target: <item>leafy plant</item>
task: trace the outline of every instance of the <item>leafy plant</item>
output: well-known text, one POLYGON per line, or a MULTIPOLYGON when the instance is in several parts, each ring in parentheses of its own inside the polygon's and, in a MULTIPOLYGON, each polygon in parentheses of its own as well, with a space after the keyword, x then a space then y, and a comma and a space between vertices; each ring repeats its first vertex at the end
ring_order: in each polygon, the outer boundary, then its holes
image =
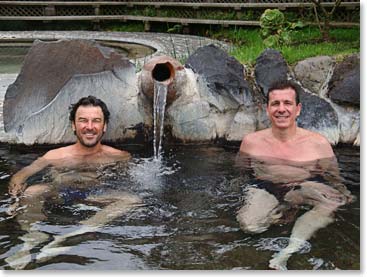
POLYGON ((260 32, 263 39, 263 43, 264 43, 266 47, 273 47, 290 44, 291 40, 291 36, 290 35, 291 31, 298 27, 302 27, 304 26, 302 22, 292 23, 287 21, 283 13, 277 9, 266 9, 264 13, 260 16, 260 25, 261 29, 260 32))
POLYGON ((181 24, 177 24, 175 25, 171 28, 169 28, 167 29, 167 33, 178 33, 176 34, 182 33, 183 27, 181 24))

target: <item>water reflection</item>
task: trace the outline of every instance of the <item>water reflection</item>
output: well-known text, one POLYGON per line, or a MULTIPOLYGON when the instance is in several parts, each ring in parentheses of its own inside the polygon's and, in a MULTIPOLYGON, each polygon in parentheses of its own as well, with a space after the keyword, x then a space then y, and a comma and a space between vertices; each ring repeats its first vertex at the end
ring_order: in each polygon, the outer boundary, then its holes
MULTIPOLYGON (((248 186, 263 182, 255 176, 255 170, 236 164, 237 151, 205 146, 195 147, 177 147, 171 152, 166 148, 160 164, 152 158, 140 158, 148 155, 132 148, 131 153, 136 157, 128 165, 116 164, 101 168, 97 171, 99 189, 94 190, 90 196, 105 196, 105 202, 74 198, 64 201, 59 188, 56 195, 48 197, 43 204, 42 212, 43 218, 35 219, 31 227, 25 228, 38 213, 19 213, 18 218, 9 218, 5 212, 11 203, 6 195, 6 187, 10 177, 4 177, 0 182, 3 196, 0 200, 0 215, 3 219, 0 223, 0 268, 11 269, 6 260, 20 251, 26 242, 30 245, 36 238, 39 243, 28 250, 30 254, 25 269, 210 269, 267 269, 273 254, 283 249, 288 245, 294 222, 274 224, 262 233, 248 234, 242 231, 236 219, 237 211, 243 206, 243 197, 248 186), (115 198, 125 191, 142 199, 142 204, 111 220, 102 222, 98 229, 77 233, 83 227, 82 223, 89 220, 112 202, 110 197, 115 198), (68 234, 75 234, 69 236, 56 247, 45 248, 57 238, 68 234), (24 221, 20 221, 22 214, 24 221)), ((359 269, 359 200, 343 207, 335 213, 336 221, 317 232, 317 236, 308 240, 288 262, 288 269, 359 269)), ((348 186, 354 195, 359 196, 359 170, 351 165, 359 163, 359 151, 351 149, 335 149, 341 166, 341 177, 347 180, 348 186)), ((9 176, 41 155, 0 146, 1 153, 0 170, 4 176, 9 176)), ((301 205, 298 209, 296 218, 310 211, 311 206, 301 205)), ((33 182, 40 182, 48 172, 44 172, 43 177, 39 176, 33 182)), ((310 172, 313 179, 318 173, 318 169, 310 172)))

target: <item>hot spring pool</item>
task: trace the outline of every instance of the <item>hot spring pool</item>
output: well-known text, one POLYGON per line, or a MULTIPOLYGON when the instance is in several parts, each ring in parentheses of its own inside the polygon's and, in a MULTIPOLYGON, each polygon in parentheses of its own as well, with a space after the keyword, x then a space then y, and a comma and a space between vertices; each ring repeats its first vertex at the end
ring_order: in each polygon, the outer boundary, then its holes
MULTIPOLYGON (((23 61, 31 46, 32 46, 33 40, 27 39, 18 39, 16 40, 0 40, 0 74, 12 74, 19 73, 21 69, 23 61)), ((111 48, 115 49, 117 53, 121 54, 122 56, 132 60, 140 59, 153 54, 157 50, 149 46, 136 43, 132 43, 115 41, 101 40, 96 40, 100 45, 111 48)), ((51 40, 45 40, 48 41, 53 41, 51 40)))
MULTIPOLYGON (((52 198, 44 204, 43 219, 34 224, 34 228, 46 236, 46 240, 39 245, 30 250, 31 259, 24 269, 89 269, 103 270, 116 269, 133 270, 137 269, 206 270, 227 270, 236 269, 265 270, 272 255, 285 245, 290 234, 293 224, 273 226, 261 234, 246 234, 242 232, 235 218, 236 211, 240 207, 242 194, 241 182, 232 182, 242 174, 235 165, 237 149, 214 146, 177 146, 166 146, 161 163, 152 159, 152 151, 139 146, 124 146, 120 147, 131 152, 134 158, 127 171, 112 167, 105 171, 109 181, 117 191, 121 188, 134 191, 142 197, 146 205, 135 209, 125 215, 118 217, 98 230, 70 237, 62 244, 68 248, 63 252, 46 260, 37 259, 40 249, 52 240, 52 236, 66 233, 78 228, 79 221, 90 217, 99 209, 99 205, 86 205, 76 200, 66 203, 52 198)), ((288 262, 288 269, 298 270, 329 269, 356 270, 360 269, 360 168, 360 159, 359 148, 341 146, 335 148, 341 172, 347 186, 357 198, 353 203, 342 207, 336 214, 336 221, 317 232, 302 251, 293 255, 288 262)), ((16 218, 7 215, 6 211, 10 203, 7 188, 11 175, 37 158, 48 150, 44 148, 23 149, 0 144, 0 187, 1 191, 0 206, 0 268, 11 269, 5 260, 19 251, 23 242, 21 238, 25 234, 16 218)), ((300 210, 308 210, 306 206, 300 210)), ((32 215, 26 220, 32 220, 32 215)))

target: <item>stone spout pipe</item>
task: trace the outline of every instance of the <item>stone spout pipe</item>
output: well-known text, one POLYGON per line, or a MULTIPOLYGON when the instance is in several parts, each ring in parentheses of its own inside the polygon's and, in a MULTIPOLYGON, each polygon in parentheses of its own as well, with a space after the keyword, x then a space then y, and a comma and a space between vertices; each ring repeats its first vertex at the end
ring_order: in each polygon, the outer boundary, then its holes
POLYGON ((154 82, 159 82, 167 85, 167 104, 172 103, 177 97, 177 78, 181 79, 180 77, 184 72, 184 68, 180 62, 171 57, 167 56, 157 56, 148 61, 143 67, 140 75, 141 87, 142 91, 151 101, 154 96, 154 82))

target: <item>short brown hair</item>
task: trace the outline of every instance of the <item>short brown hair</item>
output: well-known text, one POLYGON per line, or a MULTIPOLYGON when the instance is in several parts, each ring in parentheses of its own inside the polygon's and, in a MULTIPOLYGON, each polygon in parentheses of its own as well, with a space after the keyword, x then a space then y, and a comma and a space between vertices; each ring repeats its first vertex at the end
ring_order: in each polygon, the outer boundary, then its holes
POLYGON ((299 85, 297 85, 294 81, 288 80, 279 80, 281 81, 276 81, 270 85, 266 97, 267 105, 269 102, 269 94, 274 90, 281 90, 289 88, 294 90, 295 92, 296 104, 297 106, 300 102, 300 94, 299 85))
POLYGON ((88 97, 84 97, 80 99, 77 103, 73 104, 69 107, 70 112, 69 117, 70 122, 75 122, 75 118, 76 112, 80 105, 81 106, 91 106, 100 107, 102 110, 104 117, 104 122, 107 123, 109 122, 110 113, 105 103, 101 100, 93 96, 89 95, 88 97))

